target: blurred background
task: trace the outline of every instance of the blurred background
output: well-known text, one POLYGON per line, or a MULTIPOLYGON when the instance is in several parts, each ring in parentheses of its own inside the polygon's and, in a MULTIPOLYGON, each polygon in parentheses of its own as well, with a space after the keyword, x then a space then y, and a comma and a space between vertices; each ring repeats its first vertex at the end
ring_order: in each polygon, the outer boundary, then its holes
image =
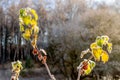
MULTIPOLYGON (((23 39, 19 30, 19 9, 29 7, 35 9, 39 17, 38 23, 39 29, 40 27, 39 37, 37 45, 41 48, 45 49, 46 50, 48 55, 47 62, 49 66, 51 71, 55 76, 58 80, 76 80, 77 76, 77 67, 79 64, 83 59, 80 58, 80 54, 82 50, 88 49, 90 44, 94 41, 97 36, 106 35, 110 36, 110 42, 114 43, 113 44, 113 49, 111 54, 109 54, 110 59, 109 60, 105 65, 101 62, 97 62, 97 64, 92 73, 87 76, 83 76, 82 75, 81 80, 120 80, 120 0, 0 0, 0 80, 9 80, 11 75, 11 62, 20 59, 23 63, 24 69, 21 73, 20 80, 49 80, 49 77, 44 66, 37 58, 37 57, 32 54, 32 47, 29 42, 23 39)), ((85 56, 85 58, 89 58, 89 54, 88 56, 85 56)))

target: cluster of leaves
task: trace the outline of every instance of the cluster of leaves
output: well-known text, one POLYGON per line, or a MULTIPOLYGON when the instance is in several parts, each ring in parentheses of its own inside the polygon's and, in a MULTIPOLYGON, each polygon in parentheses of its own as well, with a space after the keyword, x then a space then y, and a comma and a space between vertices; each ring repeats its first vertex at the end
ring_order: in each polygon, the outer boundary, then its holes
POLYGON ((12 63, 12 71, 19 73, 17 72, 19 72, 23 69, 22 62, 18 60, 13 62, 12 63))
POLYGON ((108 53, 107 52, 111 53, 112 47, 112 43, 109 43, 109 37, 107 36, 98 36, 95 41, 95 42, 90 45, 91 51, 92 51, 92 55, 93 55, 95 60, 98 61, 100 61, 100 57, 102 62, 103 61, 105 63, 108 61, 109 57, 108 53), (103 47, 107 47, 107 51, 103 50, 103 47))
POLYGON ((109 57, 108 53, 111 53, 112 47, 112 43, 109 43, 109 37, 107 36, 98 36, 95 41, 96 42, 94 42, 90 45, 90 49, 88 49, 84 51, 82 51, 81 56, 82 59, 84 56, 85 55, 88 53, 91 53, 92 54, 89 59, 84 59, 85 60, 81 62, 78 68, 80 71, 81 69, 81 73, 79 74, 88 75, 90 73, 95 66, 96 65, 94 61, 90 60, 92 58, 94 58, 96 62, 97 61, 103 61, 101 62, 106 63, 108 61, 109 57), (104 50, 104 48, 107 48, 107 50, 104 50))
POLYGON ((19 77, 20 71, 23 69, 22 62, 18 60, 13 62, 12 63, 12 71, 14 75, 12 75, 11 79, 14 80, 18 80, 18 75, 19 77))
POLYGON ((30 8, 22 8, 24 9, 20 9, 19 14, 19 20, 20 30, 22 33, 23 38, 27 40, 30 40, 32 44, 32 45, 35 49, 36 45, 39 31, 39 27, 37 26, 38 22, 37 24, 38 16, 35 10, 30 8))
POLYGON ((45 51, 42 49, 38 50, 37 45, 37 40, 39 31, 39 27, 37 25, 38 16, 35 10, 30 8, 23 8, 25 9, 20 9, 19 16, 19 20, 20 30, 22 33, 23 38, 27 40, 30 40, 31 42, 31 44, 33 47, 34 48, 32 53, 35 55, 37 55, 38 58, 41 62, 41 59, 43 63, 46 62, 47 56, 45 55, 47 55, 45 51), (43 56, 42 54, 43 52, 43 56))

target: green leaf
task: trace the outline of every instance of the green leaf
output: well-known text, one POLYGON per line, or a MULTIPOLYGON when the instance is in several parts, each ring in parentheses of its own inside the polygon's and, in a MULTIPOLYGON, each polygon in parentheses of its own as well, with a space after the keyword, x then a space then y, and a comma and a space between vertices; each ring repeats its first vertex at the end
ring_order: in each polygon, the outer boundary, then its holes
POLYGON ((89 59, 90 67, 92 70, 96 65, 96 63, 94 61, 90 60, 89 59))
POLYGON ((96 42, 98 46, 103 47, 103 45, 106 45, 108 43, 109 39, 109 37, 105 35, 103 36, 99 36, 96 38, 96 42))
POLYGON ((98 46, 102 47, 104 43, 104 39, 102 39, 99 35, 96 39, 96 42, 98 46))

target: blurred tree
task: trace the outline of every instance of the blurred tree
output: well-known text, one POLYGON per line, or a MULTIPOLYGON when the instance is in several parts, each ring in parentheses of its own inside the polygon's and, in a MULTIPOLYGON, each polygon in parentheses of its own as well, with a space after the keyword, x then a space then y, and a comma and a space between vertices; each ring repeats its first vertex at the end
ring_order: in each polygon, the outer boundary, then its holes
MULTIPOLYGON (((48 14, 49 20, 47 21, 52 22, 49 26, 48 37, 49 37, 48 40, 49 43, 48 50, 51 62, 51 64, 56 65, 64 75, 65 76, 68 78, 76 79, 76 67, 81 60, 82 59, 79 59, 80 52, 88 47, 89 44, 92 43, 96 36, 101 35, 106 35, 110 36, 111 40, 113 44, 113 54, 109 57, 112 59, 110 59, 111 61, 116 60, 118 61, 119 57, 118 57, 117 57, 119 54, 119 46, 118 48, 120 38, 119 35, 119 25, 120 27, 119 20, 120 22, 119 17, 120 19, 119 13, 115 11, 108 6, 107 5, 103 6, 102 4, 97 7, 97 9, 87 7, 87 6, 83 0, 82 2, 70 0, 66 1, 66 3, 59 0, 58 1, 56 4, 56 8, 54 11, 54 13, 48 14), (115 52, 115 46, 117 46, 116 49, 117 52, 115 52), (117 53, 117 55, 115 59, 113 56, 116 55, 117 53), (82 5, 78 4, 81 3, 82 5), (63 4, 65 3, 65 5, 63 4), (57 4, 58 3, 60 4, 57 4), (75 5, 77 6, 74 6, 75 5)), ((95 70, 96 71, 93 71, 96 76, 102 72, 106 74, 107 75, 111 71, 107 71, 112 68, 106 64, 107 65, 102 65, 102 63, 99 63, 95 70), (103 70, 101 72, 101 67, 99 66, 103 66, 103 70), (100 73, 95 73, 98 71, 100 73), (107 69, 108 68, 110 69, 107 69)), ((110 63, 112 62, 108 62, 108 64, 110 63)), ((86 57, 88 57, 87 55, 86 57)))

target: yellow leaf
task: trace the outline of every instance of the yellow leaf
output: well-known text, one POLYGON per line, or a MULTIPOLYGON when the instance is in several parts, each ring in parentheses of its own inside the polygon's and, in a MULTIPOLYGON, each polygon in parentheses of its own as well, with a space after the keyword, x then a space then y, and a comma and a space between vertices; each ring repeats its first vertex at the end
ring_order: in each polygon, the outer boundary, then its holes
POLYGON ((92 53, 96 61, 100 61, 100 57, 102 53, 102 48, 94 48, 93 50, 92 48, 92 53))
POLYGON ((38 35, 34 35, 33 38, 32 42, 31 40, 31 45, 34 47, 32 48, 36 48, 37 41, 38 37, 38 35))
POLYGON ((107 45, 108 45, 107 49, 110 54, 112 50, 112 43, 108 43, 107 45))
POLYGON ((22 34, 24 35, 22 35, 24 39, 29 40, 31 35, 30 31, 31 30, 27 29, 26 28, 25 33, 22 34))
POLYGON ((15 72, 19 73, 21 69, 22 70, 23 69, 22 64, 22 62, 18 60, 13 62, 12 63, 12 70, 15 72))
POLYGON ((31 21, 32 28, 33 26, 34 28, 37 24, 37 20, 36 22, 33 18, 31 21))
POLYGON ((34 41, 33 39, 31 43, 34 49, 36 46, 37 41, 34 39, 34 41))
POLYGON ((102 52, 101 59, 105 64, 108 60, 109 58, 109 56, 106 51, 103 50, 102 52))
POLYGON ((31 13, 33 14, 35 20, 38 20, 38 16, 35 10, 33 9, 31 9, 31 13))
POLYGON ((34 28, 34 34, 37 34, 39 32, 39 28, 40 27, 36 26, 34 28))
POLYGON ((24 26, 20 25, 20 31, 23 32, 24 30, 24 26))
POLYGON ((29 17, 24 17, 22 18, 25 25, 31 24, 29 23, 31 22, 29 17))
POLYGON ((96 44, 95 42, 91 44, 90 47, 91 49, 96 48, 98 47, 97 42, 96 44))

